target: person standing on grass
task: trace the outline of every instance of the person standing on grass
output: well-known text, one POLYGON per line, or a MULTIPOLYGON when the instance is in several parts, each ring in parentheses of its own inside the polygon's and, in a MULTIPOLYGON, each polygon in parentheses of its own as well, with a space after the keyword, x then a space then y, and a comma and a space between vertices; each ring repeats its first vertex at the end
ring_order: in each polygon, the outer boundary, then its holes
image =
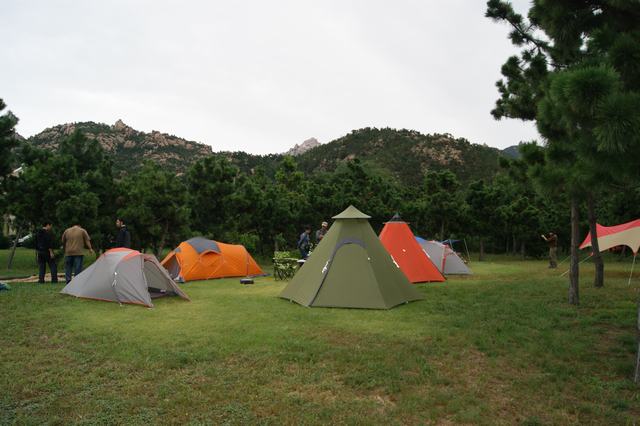
POLYGON ((122 218, 116 218, 116 227, 118 228, 118 232, 116 236, 115 244, 114 248, 115 247, 131 248, 131 238, 130 233, 127 228, 127 227, 122 218))
POLYGON ((304 231, 300 236, 297 244, 297 248, 298 248, 302 259, 307 259, 311 245, 310 239, 311 227, 309 226, 305 226, 304 231))
POLYGON ((51 283, 57 283, 57 266, 53 250, 54 247, 51 232, 52 225, 50 221, 44 221, 41 228, 36 232, 35 239, 35 246, 39 271, 39 276, 38 283, 45 284, 45 279, 46 267, 48 263, 51 274, 51 283))
POLYGON ((62 236, 62 241, 65 254, 65 277, 67 285, 71 281, 72 275, 77 276, 82 270, 83 266, 84 248, 88 249, 91 253, 95 253, 91 245, 91 240, 86 230, 81 227, 77 224, 65 230, 62 236))
POLYGON ((550 232, 546 235, 542 234, 541 237, 547 242, 549 249, 549 268, 553 269, 557 268, 557 246, 558 240, 557 236, 554 232, 550 232))
POLYGON ((323 221, 320 229, 316 231, 315 236, 316 240, 316 244, 319 244, 320 242, 324 237, 327 232, 328 228, 328 223, 325 221, 323 221))

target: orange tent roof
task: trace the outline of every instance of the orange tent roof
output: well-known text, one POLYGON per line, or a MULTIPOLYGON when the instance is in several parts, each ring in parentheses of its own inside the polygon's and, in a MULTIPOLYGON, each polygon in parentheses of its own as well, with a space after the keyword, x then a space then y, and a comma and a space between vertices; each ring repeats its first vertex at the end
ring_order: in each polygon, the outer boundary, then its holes
POLYGON ((444 282, 445 278, 431 261, 422 249, 406 222, 402 221, 397 214, 391 221, 387 222, 381 232, 379 237, 383 245, 391 255, 394 260, 407 277, 411 283, 428 282, 444 282))
POLYGON ((263 271, 248 252, 244 246, 227 244, 199 237, 195 237, 182 243, 164 258, 162 264, 174 279, 185 281, 230 277, 263 275, 263 271))

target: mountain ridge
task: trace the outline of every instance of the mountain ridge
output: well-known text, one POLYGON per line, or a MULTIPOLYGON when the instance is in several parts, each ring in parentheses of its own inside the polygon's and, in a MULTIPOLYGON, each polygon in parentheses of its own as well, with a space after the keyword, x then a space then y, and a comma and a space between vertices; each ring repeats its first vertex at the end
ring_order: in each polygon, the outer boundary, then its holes
POLYGON ((149 133, 136 130, 119 120, 112 125, 92 122, 81 122, 62 124, 48 128, 37 134, 26 139, 26 143, 45 149, 55 149, 62 140, 78 129, 89 138, 98 140, 101 146, 113 157, 115 174, 123 175, 137 170, 145 159, 153 161, 178 174, 183 173, 194 163, 201 158, 212 155, 225 158, 245 173, 254 173, 259 166, 271 177, 285 155, 294 155, 299 168, 308 175, 330 173, 350 160, 359 159, 364 166, 381 170, 398 181, 411 185, 420 185, 427 171, 452 170, 463 183, 476 179, 489 179, 498 171, 498 157, 505 155, 499 149, 472 143, 463 138, 456 138, 450 134, 423 134, 415 130, 384 128, 367 128, 357 129, 338 139, 322 144, 312 137, 283 154, 256 155, 240 151, 214 151, 211 146, 154 130, 149 133))

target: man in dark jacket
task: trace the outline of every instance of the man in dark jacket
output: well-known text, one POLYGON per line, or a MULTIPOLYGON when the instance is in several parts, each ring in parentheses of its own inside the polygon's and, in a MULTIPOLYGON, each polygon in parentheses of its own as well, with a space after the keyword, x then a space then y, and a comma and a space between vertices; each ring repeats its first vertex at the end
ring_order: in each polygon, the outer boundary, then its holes
POLYGON ((45 221, 41 229, 36 232, 35 241, 35 246, 37 257, 37 261, 39 268, 39 283, 44 283, 44 281, 46 270, 46 266, 48 263, 51 274, 51 283, 57 283, 57 266, 53 250, 54 246, 51 231, 52 224, 48 221, 45 221))
POLYGON ((301 258, 307 260, 311 246, 310 238, 311 228, 310 226, 305 226, 304 232, 300 236, 298 241, 297 246, 300 252, 301 258))
POLYGON ((116 218, 116 225, 118 229, 118 233, 117 234, 115 243, 115 247, 131 248, 131 238, 130 233, 127 228, 122 218, 116 218))

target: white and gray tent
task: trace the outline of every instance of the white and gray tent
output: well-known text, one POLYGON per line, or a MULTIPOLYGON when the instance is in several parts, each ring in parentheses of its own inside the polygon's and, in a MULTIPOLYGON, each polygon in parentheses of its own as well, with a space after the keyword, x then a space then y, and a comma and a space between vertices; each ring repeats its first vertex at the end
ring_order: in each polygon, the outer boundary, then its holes
POLYGON ((453 275, 457 274, 462 275, 469 275, 473 273, 464 262, 450 246, 436 241, 423 239, 417 236, 416 239, 424 251, 440 272, 446 275, 453 275))
POLYGON ((61 290, 61 294, 68 294, 76 297, 123 303, 143 305, 149 307, 153 307, 152 299, 159 297, 173 295, 189 300, 188 296, 181 290, 153 255, 144 254, 132 249, 122 248, 116 248, 106 252, 95 261, 91 266, 75 277, 61 290))

